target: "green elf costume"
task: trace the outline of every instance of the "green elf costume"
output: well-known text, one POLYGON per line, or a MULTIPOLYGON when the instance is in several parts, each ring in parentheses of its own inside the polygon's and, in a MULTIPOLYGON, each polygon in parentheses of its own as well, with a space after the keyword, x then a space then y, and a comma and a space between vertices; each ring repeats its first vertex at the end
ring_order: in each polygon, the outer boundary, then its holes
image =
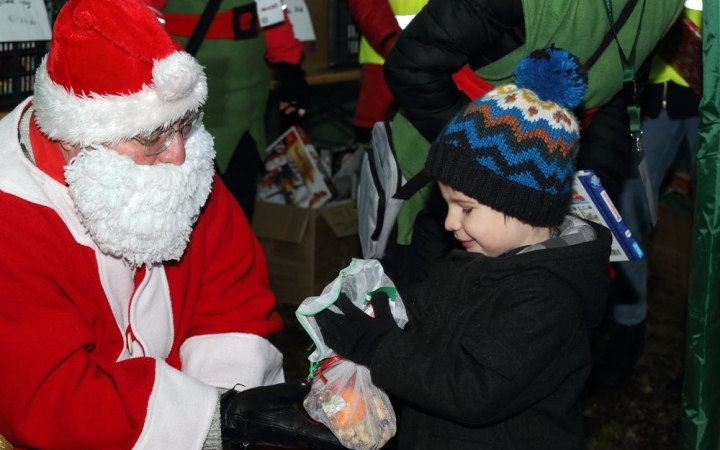
MULTIPOLYGON (((239 201, 248 217, 252 216, 258 171, 266 150, 265 114, 271 83, 271 67, 279 84, 280 99, 301 108, 307 108, 309 93, 300 65, 305 45, 296 38, 286 12, 284 21, 264 28, 260 28, 256 3, 252 0, 223 0, 196 56, 207 74, 208 99, 204 109, 204 124, 215 140, 217 166, 224 182, 239 201)), ((185 46, 206 6, 207 0, 146 0, 149 6, 161 12, 167 29, 185 46)))

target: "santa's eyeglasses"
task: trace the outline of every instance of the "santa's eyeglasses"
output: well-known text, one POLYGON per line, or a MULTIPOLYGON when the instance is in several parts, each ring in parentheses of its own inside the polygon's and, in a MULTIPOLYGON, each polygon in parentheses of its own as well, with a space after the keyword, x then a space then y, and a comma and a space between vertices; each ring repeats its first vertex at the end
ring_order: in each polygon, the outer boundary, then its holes
POLYGON ((156 130, 149 134, 143 134, 135 136, 132 139, 142 143, 144 147, 144 155, 149 156, 154 156, 158 155, 167 149, 171 144, 175 136, 176 132, 180 132, 182 139, 187 140, 194 134, 202 120, 204 114, 201 108, 191 113, 184 118, 178 121, 175 126, 156 130))

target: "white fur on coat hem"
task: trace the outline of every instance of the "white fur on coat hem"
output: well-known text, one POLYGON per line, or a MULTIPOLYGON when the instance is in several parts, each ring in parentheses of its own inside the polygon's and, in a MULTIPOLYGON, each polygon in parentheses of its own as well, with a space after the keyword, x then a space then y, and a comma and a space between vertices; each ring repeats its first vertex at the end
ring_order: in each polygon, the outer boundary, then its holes
POLYGON ((222 388, 231 389, 237 385, 238 390, 259 386, 280 383, 284 381, 281 352, 266 339, 253 334, 236 333, 202 335, 190 338, 183 343, 180 349, 180 356, 184 372, 210 385, 222 388))
POLYGON ((214 413, 217 407, 218 395, 217 389, 206 384, 171 367, 162 361, 157 360, 155 382, 148 406, 147 414, 141 435, 133 448, 135 450, 153 450, 162 449, 185 450, 201 450, 208 434, 214 413))

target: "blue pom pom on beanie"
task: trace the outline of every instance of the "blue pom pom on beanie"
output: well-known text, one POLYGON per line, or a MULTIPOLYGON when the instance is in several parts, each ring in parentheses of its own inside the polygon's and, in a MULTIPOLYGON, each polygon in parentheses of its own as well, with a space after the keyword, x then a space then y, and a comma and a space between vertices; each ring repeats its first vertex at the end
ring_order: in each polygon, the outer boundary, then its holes
POLYGON ((587 89, 587 71, 575 56, 563 49, 549 47, 533 52, 521 60, 515 71, 515 83, 497 87, 469 105, 452 119, 432 145, 425 166, 425 171, 438 180, 492 208, 534 226, 557 226, 568 212, 575 167, 574 161, 579 141, 579 123, 572 110, 581 103, 587 89))
POLYGON ((565 50, 553 47, 532 52, 529 56, 521 60, 514 73, 515 77, 514 83, 518 88, 532 90, 541 101, 551 101, 568 110, 572 110, 580 104, 587 90, 587 73, 576 57, 565 50))

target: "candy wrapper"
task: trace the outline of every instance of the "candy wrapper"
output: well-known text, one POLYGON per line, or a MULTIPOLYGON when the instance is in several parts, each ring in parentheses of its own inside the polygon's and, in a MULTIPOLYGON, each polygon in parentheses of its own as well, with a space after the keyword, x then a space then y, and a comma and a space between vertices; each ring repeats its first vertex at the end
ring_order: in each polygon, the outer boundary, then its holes
POLYGON ((326 308, 339 312, 333 305, 341 291, 349 297, 353 304, 372 316, 372 306, 369 300, 374 292, 385 291, 390 299, 390 309, 399 327, 404 327, 408 320, 403 303, 392 282, 384 273, 378 261, 372 260, 353 259, 352 263, 318 296, 305 299, 296 312, 296 316, 315 344, 316 349, 308 358, 311 364, 312 389, 303 404, 309 416, 330 428, 344 446, 357 450, 373 450, 381 448, 396 432, 396 416, 386 392, 372 383, 370 372, 368 368, 342 358, 326 345, 313 316, 326 308))

